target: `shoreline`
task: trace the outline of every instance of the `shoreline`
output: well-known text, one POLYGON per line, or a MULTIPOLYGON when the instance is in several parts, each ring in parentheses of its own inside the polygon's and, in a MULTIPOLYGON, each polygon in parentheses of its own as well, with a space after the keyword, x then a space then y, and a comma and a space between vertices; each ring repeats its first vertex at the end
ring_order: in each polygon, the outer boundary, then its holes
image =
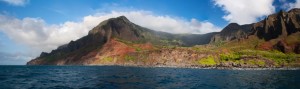
POLYGON ((260 67, 262 68, 258 67, 209 67, 193 66, 173 66, 159 65, 153 66, 137 65, 24 65, 27 66, 112 66, 127 67, 131 67, 148 68, 178 68, 183 69, 181 68, 194 69, 209 69, 226 70, 300 70, 300 67, 260 67))
POLYGON ((133 67, 148 68, 177 68, 184 69, 182 68, 193 69, 210 69, 225 70, 300 70, 300 67, 274 67, 266 68, 268 67, 262 68, 250 68, 234 67, 197 67, 185 66, 187 67, 179 66, 160 66, 162 65, 156 66, 145 66, 129 65, 91 65, 94 66, 114 66, 129 67, 133 67))
POLYGON ((100 64, 95 65, 91 64, 89 65, 82 65, 85 66, 114 66, 129 67, 133 67, 150 68, 181 68, 198 69, 210 69, 227 70, 300 70, 300 67, 230 67, 214 66, 180 66, 164 65, 151 65, 153 66, 145 65, 140 65, 124 64, 122 65, 118 64, 110 65, 102 64, 98 65, 100 64))

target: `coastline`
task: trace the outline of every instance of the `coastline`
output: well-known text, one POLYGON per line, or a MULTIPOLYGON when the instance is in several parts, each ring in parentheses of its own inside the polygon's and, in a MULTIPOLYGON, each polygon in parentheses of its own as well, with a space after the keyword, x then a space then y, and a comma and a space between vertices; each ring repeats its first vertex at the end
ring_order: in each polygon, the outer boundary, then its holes
POLYGON ((100 64, 94 65, 95 64, 92 64, 88 65, 24 65, 27 66, 110 66, 127 67, 131 67, 148 68, 179 68, 196 69, 209 69, 226 70, 300 70, 300 67, 215 67, 217 66, 212 67, 208 67, 194 66, 175 66, 159 65, 154 66, 138 65, 110 65, 102 64, 98 65, 100 64))

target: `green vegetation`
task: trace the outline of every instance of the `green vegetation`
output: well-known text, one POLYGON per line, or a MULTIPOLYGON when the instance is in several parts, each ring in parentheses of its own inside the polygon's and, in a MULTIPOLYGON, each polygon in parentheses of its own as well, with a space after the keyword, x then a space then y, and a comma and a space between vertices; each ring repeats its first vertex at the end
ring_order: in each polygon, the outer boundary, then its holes
POLYGON ((56 55, 49 55, 41 58, 44 59, 45 59, 45 61, 52 63, 50 62, 54 62, 59 59, 66 57, 67 54, 63 52, 58 52, 60 53, 56 53, 56 55))
POLYGON ((214 50, 210 50, 213 48, 209 46, 210 47, 201 45, 200 46, 196 46, 192 47, 192 51, 193 50, 200 52, 209 52, 214 50))
POLYGON ((255 65, 256 63, 256 61, 254 60, 249 60, 245 63, 252 65, 255 65))
POLYGON ((221 54, 219 55, 221 60, 224 61, 225 61, 234 60, 232 61, 239 60, 240 59, 240 55, 239 55, 235 53, 224 53, 226 54, 221 54))
POLYGON ((124 40, 122 39, 116 38, 116 40, 125 44, 130 45, 135 44, 131 41, 124 40))
POLYGON ((102 60, 105 62, 112 62, 113 60, 113 58, 111 57, 104 57, 102 60))
POLYGON ((139 47, 135 47, 135 50, 138 52, 143 50, 139 47))
POLYGON ((261 60, 257 60, 256 64, 260 66, 265 66, 266 62, 265 64, 265 61, 261 60))
POLYGON ((168 46, 163 46, 160 48, 172 49, 174 49, 178 48, 178 47, 170 45, 168 46))
POLYGON ((223 43, 223 44, 218 46, 218 49, 228 49, 232 51, 238 52, 238 51, 246 49, 250 49, 255 50, 258 45, 263 42, 265 41, 260 39, 259 39, 256 37, 250 37, 247 39, 241 40, 243 41, 234 40, 230 42, 223 43))
POLYGON ((276 51, 269 51, 253 50, 241 50, 243 51, 239 51, 238 54, 243 55, 258 56, 265 58, 270 59, 277 63, 277 64, 288 63, 296 60, 299 55, 293 54, 285 54, 281 52, 274 50, 276 51))
POLYGON ((226 43, 223 41, 217 41, 213 43, 212 44, 218 47, 222 46, 226 43))
POLYGON ((160 41, 159 39, 159 44, 161 44, 165 46, 171 46, 169 45, 173 46, 177 45, 181 45, 184 43, 180 40, 172 39, 174 40, 170 39, 161 39, 160 41))
POLYGON ((135 46, 133 45, 135 44, 144 43, 146 42, 135 41, 137 42, 123 40, 121 39, 116 39, 116 40, 125 44, 135 49, 135 51, 139 52, 143 50, 142 48, 135 46))
POLYGON ((126 61, 134 61, 136 58, 134 56, 126 55, 124 56, 126 57, 124 57, 126 61))
MULTIPOLYGON (((284 65, 286 66, 291 65, 300 60, 300 56, 299 54, 289 53, 285 53, 275 50, 268 51, 264 50, 259 50, 254 47, 259 45, 264 41, 254 38, 250 38, 252 39, 245 39, 248 41, 234 41, 220 45, 216 46, 216 44, 207 45, 197 46, 191 47, 192 50, 198 51, 210 54, 213 53, 214 53, 219 56, 218 57, 220 62, 232 62, 238 64, 245 64, 261 66, 266 66, 267 64, 267 62, 279 67, 280 66, 284 65), (248 60, 243 60, 246 59, 248 60)), ((300 39, 300 38, 292 38, 295 39, 300 39)), ((290 41, 291 43, 294 41, 290 41)))
POLYGON ((212 66, 217 64, 214 59, 214 57, 210 55, 211 56, 209 56, 205 58, 199 59, 197 62, 199 63, 197 64, 204 65, 212 66))

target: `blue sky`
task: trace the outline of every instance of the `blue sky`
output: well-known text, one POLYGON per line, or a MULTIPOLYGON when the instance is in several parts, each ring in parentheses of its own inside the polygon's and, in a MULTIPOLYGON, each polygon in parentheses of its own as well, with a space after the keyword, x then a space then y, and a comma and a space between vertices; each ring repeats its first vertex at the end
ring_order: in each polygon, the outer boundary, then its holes
POLYGON ((36 57, 43 51, 49 52, 58 46, 67 43, 72 40, 75 40, 87 34, 88 31, 102 21, 106 19, 123 15, 127 17, 131 21, 139 25, 155 30, 176 33, 185 33, 202 34, 219 31, 228 24, 232 22, 240 24, 249 24, 261 20, 267 15, 277 12, 282 9, 287 11, 292 8, 300 8, 300 0, 187 0, 110 0, 0 0, 0 65, 20 64, 24 64, 31 59, 36 57))
POLYGON ((181 17, 188 19, 195 18, 199 20, 207 20, 212 21, 218 23, 222 25, 227 25, 226 21, 215 18, 221 18, 223 13, 220 9, 213 4, 213 1, 207 0, 200 1, 198 0, 190 0, 189 2, 185 2, 182 0, 171 0, 173 1, 167 0, 74 0, 63 0, 65 1, 57 0, 30 0, 26 5, 17 7, 10 4, 4 2, 0 2, 0 6, 1 6, 0 10, 3 12, 8 12, 9 14, 18 18, 33 17, 39 17, 43 19, 48 23, 53 24, 62 23, 66 21, 75 21, 80 20, 81 17, 96 13, 97 12, 109 12, 112 10, 142 10, 151 11, 159 15, 169 15, 181 17), (201 7, 206 7, 204 8, 198 8, 201 7), (209 13, 206 12, 209 11, 209 13))

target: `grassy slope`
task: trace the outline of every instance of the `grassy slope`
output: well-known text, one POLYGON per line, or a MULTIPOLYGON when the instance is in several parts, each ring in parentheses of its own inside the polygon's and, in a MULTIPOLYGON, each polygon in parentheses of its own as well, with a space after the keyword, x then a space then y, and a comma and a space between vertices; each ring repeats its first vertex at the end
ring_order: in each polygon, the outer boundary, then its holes
MULTIPOLYGON (((262 67, 267 65, 265 64, 270 64, 276 67, 287 66, 293 66, 291 67, 299 66, 300 64, 299 59, 300 61, 300 55, 298 54, 290 53, 286 53, 286 54, 276 50, 262 50, 257 47, 266 42, 254 36, 251 36, 247 39, 241 40, 235 40, 231 42, 223 43, 225 42, 220 42, 212 44, 205 46, 200 46, 192 48, 195 50, 202 51, 210 51, 218 54, 216 58, 221 62, 225 63, 227 62, 231 62, 239 64, 247 64, 260 66, 262 67)), ((300 42, 300 33, 296 33, 298 34, 293 34, 287 37, 286 39, 287 43, 294 44, 292 43, 300 42)), ((275 39, 271 41, 270 40, 270 44, 275 44, 279 39, 275 39)))
MULTIPOLYGON (((257 47, 266 42, 254 36, 250 36, 248 39, 238 40, 233 40, 235 41, 224 43, 226 42, 221 42, 207 45, 203 45, 191 47, 166 46, 155 46, 154 50, 180 50, 184 49, 198 51, 198 52, 206 54, 204 57, 196 60, 193 62, 197 65, 206 66, 215 66, 228 63, 233 63, 238 65, 242 65, 242 64, 251 66, 262 67, 284 67, 282 66, 288 67, 286 66, 295 67, 299 67, 300 63, 300 56, 299 54, 289 53, 286 54, 276 50, 262 50, 257 47)), ((124 43, 131 47, 135 48, 136 50, 136 54, 140 54, 144 53, 145 50, 133 45, 137 43, 134 43, 122 40, 118 40, 124 43)), ((139 61, 140 58, 133 55, 127 55, 123 58, 127 61, 139 61)), ((289 39, 288 42, 300 42, 296 39, 298 34, 295 35, 292 35, 286 38, 291 38, 296 40, 294 40, 289 39)), ((275 44, 278 39, 274 39, 273 42, 271 40, 271 44, 275 44)), ((148 58, 147 56, 144 58, 148 58)))
MULTIPOLYGON (((135 49, 137 55, 138 53, 139 55, 138 56, 132 55, 126 54, 123 57, 119 58, 128 62, 137 61, 145 61, 145 60, 140 57, 137 57, 140 56, 146 52, 150 51, 165 50, 180 50, 184 49, 198 51, 198 52, 206 54, 204 57, 196 60, 193 62, 197 65, 206 66, 214 66, 227 63, 242 64, 251 65, 261 67, 270 67, 271 64, 273 68, 274 67, 291 66, 295 67, 300 65, 300 55, 291 53, 285 54, 281 52, 274 50, 262 50, 257 48, 257 47, 266 42, 263 40, 259 39, 254 36, 250 36, 248 39, 238 40, 234 40, 230 42, 224 43, 226 42, 217 42, 212 44, 190 47, 182 47, 167 45, 160 45, 159 43, 170 44, 169 41, 164 42, 160 42, 156 45, 153 45, 154 47, 150 49, 146 49, 142 47, 144 46, 139 46, 139 44, 142 45, 146 43, 144 42, 135 42, 127 41, 120 39, 115 39, 118 41, 124 43, 128 46, 135 49)), ((300 33, 296 33, 298 34, 294 34, 287 37, 286 40, 288 44, 293 44, 299 42, 300 42, 300 33)), ((114 59, 115 61, 115 57, 104 57, 102 61, 104 62, 102 63, 109 63, 113 62, 114 59)), ((84 53, 90 51, 90 49, 86 49, 85 50, 81 49, 74 53, 79 53, 77 52, 84 53)), ((279 39, 275 39, 270 41, 272 45, 276 43, 279 39)), ((142 55, 143 56, 142 58, 149 58, 148 55, 143 55, 142 55)), ((45 59, 56 59, 58 58, 54 58, 49 57, 45 59)), ((161 38, 152 38, 152 40, 156 40, 161 38)), ((96 48, 91 48, 91 49, 95 49, 96 48)))

